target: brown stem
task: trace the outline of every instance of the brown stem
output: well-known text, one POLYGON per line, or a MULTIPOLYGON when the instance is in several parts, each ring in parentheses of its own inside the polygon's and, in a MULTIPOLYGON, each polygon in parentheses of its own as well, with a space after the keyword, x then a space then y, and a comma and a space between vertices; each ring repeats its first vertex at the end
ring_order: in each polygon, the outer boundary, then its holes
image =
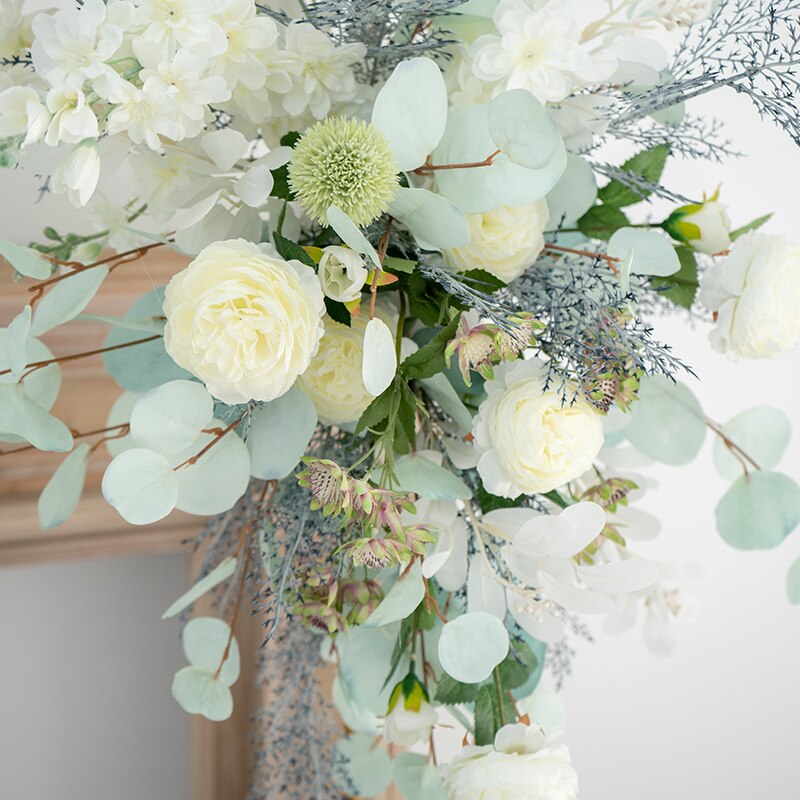
POLYGON ((616 265, 621 259, 605 254, 577 249, 547 243, 544 249, 548 251, 573 254, 595 259, 599 259, 604 260, 615 274, 619 274, 619 270, 616 265))
POLYGON ((236 428, 243 419, 247 412, 245 412, 223 429, 217 429, 213 439, 196 454, 177 466, 173 468, 173 472, 196 463, 227 434, 236 428))
POLYGON ((756 471, 761 471, 761 466, 745 451, 734 442, 725 434, 720 425, 710 418, 705 417, 705 425, 719 437, 731 453, 740 463, 743 469, 745 475, 750 474, 747 465, 748 462, 756 471))
MULTIPOLYGON (((122 423, 122 424, 92 431, 81 433, 75 431, 71 431, 73 439, 87 438, 116 431, 114 435, 105 437, 99 440, 93 447, 94 449, 104 442, 123 437, 129 432, 129 423, 122 423)), ((4 451, 0 450, 0 457, 37 449, 34 445, 28 445, 26 446, 4 451)))
POLYGON ((432 164, 429 155, 423 166, 414 170, 415 173, 422 175, 427 175, 440 170, 468 169, 475 168, 488 167, 492 165, 497 157, 502 151, 498 149, 481 161, 456 163, 437 165, 432 164))
POLYGON ((430 592, 429 583, 427 579, 424 580, 425 590, 425 596, 426 612, 429 614, 432 606, 435 613, 442 622, 446 624, 448 621, 446 617, 442 612, 433 594, 430 592))
MULTIPOLYGON (((382 266, 385 259, 389 244, 393 222, 393 218, 389 216, 385 230, 378 243, 377 255, 382 266)), ((377 290, 380 277, 380 270, 375 270, 370 288, 371 293, 370 308, 370 319, 374 319, 377 296, 377 290)))
MULTIPOLYGON (((36 370, 54 364, 61 364, 117 350, 152 341, 162 338, 162 334, 157 334, 151 336, 109 347, 54 358, 25 365, 26 372, 21 376, 20 381, 24 380, 27 376, 36 370)), ((0 376, 10 373, 10 369, 0 370, 0 376)))

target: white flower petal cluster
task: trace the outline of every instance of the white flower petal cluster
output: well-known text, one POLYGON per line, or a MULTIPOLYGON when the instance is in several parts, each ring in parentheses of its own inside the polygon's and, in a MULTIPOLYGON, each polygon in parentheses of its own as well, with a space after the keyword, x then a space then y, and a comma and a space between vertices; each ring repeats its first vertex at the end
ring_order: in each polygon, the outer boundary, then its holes
POLYGON ((599 83, 610 77, 616 69, 617 61, 603 51, 595 52, 581 41, 581 27, 570 11, 569 3, 564 0, 549 0, 543 5, 529 3, 525 0, 501 0, 494 14, 494 20, 498 33, 479 37, 472 46, 474 74, 480 79, 495 84, 495 93, 510 89, 527 89, 542 103, 561 101, 580 86, 599 83))
POLYGON ((507 283, 511 282, 521 276, 528 267, 532 265, 544 248, 544 233, 549 217, 547 201, 543 199, 535 203, 515 207, 505 206, 484 213, 467 215, 471 235, 470 244, 445 251, 446 261, 460 272, 479 268, 487 271, 507 283))
POLYGON ((405 703, 401 699, 386 717, 383 730, 383 739, 390 744, 395 744, 401 747, 409 747, 419 742, 427 742, 430 738, 432 729, 438 723, 438 714, 428 701, 422 702, 419 709, 407 708, 405 703))
POLYGON ((495 369, 495 379, 486 383, 487 397, 481 405, 475 420, 474 435, 479 458, 477 469, 488 491, 499 496, 514 498, 522 494, 546 493, 570 482, 590 468, 604 441, 602 418, 584 399, 565 405, 557 392, 545 390, 545 370, 540 360, 505 362, 495 369))
POLYGON ((2 4, 2 26, 0 30, 0 58, 12 59, 16 56, 22 56, 29 51, 33 40, 32 23, 33 13, 24 13, 25 0, 5 0, 2 4))
POLYGON ((175 361, 201 379, 211 394, 226 403, 240 403, 255 400, 270 401, 286 393, 307 368, 318 347, 323 331, 324 298, 314 271, 297 261, 284 261, 270 245, 256 245, 243 240, 216 242, 202 251, 190 265, 172 278, 166 289, 164 307, 167 322, 164 337, 167 351, 175 361))
POLYGON ((566 745, 550 745, 538 728, 521 724, 506 725, 498 731, 493 746, 476 747, 468 746, 441 770, 444 786, 449 800, 527 800, 576 800, 578 793, 578 777, 572 765, 566 745))
POLYGON ((729 257, 712 265, 704 274, 701 281, 700 301, 716 316, 716 325, 710 335, 712 344, 718 351, 745 358, 768 358, 781 356, 795 347, 800 341, 800 315, 797 311, 800 300, 800 246, 785 238, 751 231, 736 241, 729 257))
POLYGON ((688 26, 708 19, 715 6, 714 0, 641 0, 632 11, 635 18, 653 19, 669 30, 688 26))

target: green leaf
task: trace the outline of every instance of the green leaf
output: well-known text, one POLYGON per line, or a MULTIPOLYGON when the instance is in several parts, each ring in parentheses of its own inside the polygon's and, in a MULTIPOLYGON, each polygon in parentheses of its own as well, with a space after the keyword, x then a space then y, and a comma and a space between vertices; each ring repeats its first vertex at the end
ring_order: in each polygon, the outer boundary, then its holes
POLYGON ((504 689, 510 690, 517 689, 525 685, 539 666, 539 662, 536 656, 524 642, 517 640, 512 640, 508 655, 498 667, 501 683, 504 689))
POLYGON ((348 327, 351 327, 352 319, 351 315, 346 306, 342 303, 331 299, 325 296, 324 300, 328 316, 335 321, 348 327))
POLYGON ((27 356, 31 330, 32 310, 30 305, 26 305, 24 309, 9 323, 6 334, 7 338, 6 351, 9 363, 10 375, 14 382, 18 381, 24 372, 27 364, 27 356))
POLYGON ((274 231, 272 235, 277 251, 285 260, 296 260, 316 270, 317 265, 308 253, 298 244, 274 231))
POLYGON ((403 375, 408 379, 429 378, 445 370, 447 366, 445 355, 445 348, 454 337, 460 318, 460 314, 456 314, 450 322, 427 344, 407 357, 402 363, 400 369, 403 375))
POLYGON ((317 424, 318 416, 313 402, 300 388, 294 387, 277 399, 259 406, 253 413, 246 444, 252 460, 251 472, 253 476, 263 480, 283 479, 292 473, 306 450, 317 424))
POLYGON ((679 306, 688 309, 692 308, 699 288, 696 253, 689 247, 676 245, 675 249, 681 265, 679 271, 667 277, 652 276, 651 282, 654 288, 661 289, 660 294, 679 306))
POLYGON ((165 325, 165 320, 157 317, 150 317, 136 318, 81 314, 75 318, 78 321, 94 321, 104 323, 127 330, 158 334, 163 333, 165 325))
POLYGON ((413 272, 417 265, 417 261, 390 256, 386 256, 384 259, 384 268, 390 271, 409 274, 413 272))
POLYGON ((80 499, 84 486, 88 460, 91 450, 88 444, 82 443, 71 452, 58 467, 41 493, 37 504, 40 526, 44 530, 52 529, 66 521, 74 512, 80 499))
POLYGON ((746 225, 732 231, 730 236, 731 241, 735 241, 746 233, 759 229, 768 222, 775 215, 771 213, 760 217, 746 225))
POLYGON ((475 737, 476 745, 480 746, 493 744, 497 731, 506 724, 516 721, 516 712, 513 702, 506 692, 501 692, 499 697, 497 687, 492 683, 487 683, 480 687, 475 705, 475 737))
MULTIPOLYGON (((621 166, 621 170, 635 176, 640 176, 650 183, 658 183, 662 175, 667 158, 670 152, 668 145, 658 145, 654 148, 642 152, 632 157, 621 166)), ((621 208, 638 203, 650 196, 652 192, 644 188, 636 190, 617 180, 613 180, 599 191, 599 198, 606 205, 621 208)))
POLYGON ((373 735, 355 734, 340 740, 336 746, 339 755, 344 761, 342 768, 347 779, 342 784, 341 788, 349 793, 354 790, 359 797, 374 797, 384 791, 391 781, 392 771, 392 761, 387 751, 380 746, 373 735))
POLYGON ((233 711, 233 698, 229 687, 224 684, 213 669, 192 666, 181 669, 174 677, 171 691, 174 698, 187 713, 199 714, 212 721, 223 721, 229 718, 233 711))
POLYGON ((21 246, 6 240, 0 239, 0 255, 8 261, 14 268, 18 272, 24 276, 38 280, 44 280, 50 277, 54 268, 53 263, 46 258, 42 254, 31 248, 21 246))
MULTIPOLYGON (((289 183, 288 174, 288 164, 285 164, 271 172, 274 182, 271 196, 287 201, 291 201, 295 199, 289 183)), ((294 147, 301 135, 295 130, 284 135, 280 141, 281 146, 294 147)))
POLYGON ((442 673, 434 698, 436 702, 446 705, 454 705, 475 702, 479 688, 477 684, 467 684, 456 680, 446 673, 442 673))
POLYGON ((481 683, 491 675, 495 667, 505 659, 509 650, 509 637, 507 629, 497 617, 485 612, 469 612, 443 625, 438 647, 439 660, 444 670, 452 677, 464 683, 481 683))
POLYGON ((50 287, 35 309, 31 328, 33 335, 40 336, 58 326, 71 320, 83 311, 99 289, 108 274, 108 267, 102 266, 81 272, 50 287))
POLYGON ((378 606, 363 623, 361 627, 381 627, 401 620, 410 616, 422 601, 425 596, 425 582, 422 576, 420 563, 415 561, 412 569, 398 579, 378 606))
POLYGON ((355 429, 355 434, 365 429, 376 430, 380 424, 389 417, 396 395, 399 395, 402 390, 401 383, 398 379, 382 393, 374 399, 362 414, 357 423, 355 429))
POLYGON ((788 599, 793 604, 800 605, 800 557, 792 565, 787 576, 787 581, 786 586, 788 599))
POLYGON ((590 237, 606 241, 618 230, 629 225, 631 220, 618 208, 607 205, 598 205, 590 208, 578 222, 577 226, 581 232, 590 237))
POLYGON ((59 452, 66 452, 72 449, 74 439, 68 428, 60 421, 30 399, 26 394, 24 384, 0 383, 0 435, 9 434, 21 437, 39 450, 59 452))
POLYGON ((791 478, 778 473, 760 471, 744 475, 738 479, 720 501, 716 510, 717 529, 723 539, 734 548, 742 550, 763 550, 775 548, 800 524, 800 488, 791 478))
POLYGON ((405 800, 447 800, 437 768, 427 757, 417 753, 407 752, 401 752, 395 759, 393 767, 393 777, 396 788, 405 800))
POLYGON ((231 628, 225 621, 213 617, 199 617, 191 620, 184 628, 182 634, 182 643, 185 655, 190 665, 218 671, 221 681, 228 686, 233 685, 238 679, 240 672, 240 652, 236 638, 231 636, 231 628))
POLYGON ((225 559, 205 576, 194 584, 190 589, 168 607, 160 619, 166 619, 176 616, 188 608, 198 599, 211 590, 231 577, 235 572, 237 561, 235 557, 231 556, 225 559))
POLYGON ((484 514, 494 510, 509 508, 513 508, 521 506, 526 498, 526 495, 521 495, 514 499, 496 496, 487 491, 480 481, 476 491, 476 498, 481 510, 484 514))
POLYGON ((444 371, 429 378, 418 379, 426 394, 439 405, 444 412, 452 418, 460 433, 463 437, 471 432, 473 425, 473 417, 462 401, 444 371))
MULTIPOLYGON (((785 414, 778 409, 770 407, 757 407, 741 413, 720 427, 731 442, 740 448, 757 463, 760 468, 769 470, 777 466, 784 454, 791 438, 791 423, 785 414)), ((741 460, 727 447, 723 439, 717 436, 714 443, 714 463, 719 473, 728 480, 735 480, 742 475, 744 467, 741 460)), ((747 462, 748 469, 752 466, 747 462)))
POLYGON ((487 271, 482 269, 476 268, 464 272, 461 275, 468 283, 475 284, 483 291, 489 293, 505 288, 505 282, 487 271))

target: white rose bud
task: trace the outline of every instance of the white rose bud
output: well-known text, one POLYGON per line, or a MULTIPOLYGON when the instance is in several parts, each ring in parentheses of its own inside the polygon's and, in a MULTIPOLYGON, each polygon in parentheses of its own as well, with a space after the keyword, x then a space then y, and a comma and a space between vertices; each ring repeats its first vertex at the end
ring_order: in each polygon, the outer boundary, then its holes
POLYGON ((782 237, 751 232, 737 240, 728 259, 710 266, 701 279, 700 301, 715 314, 716 326, 709 337, 715 350, 746 358, 766 358, 780 356, 795 347, 800 340, 800 263, 800 246, 782 237))
POLYGON ((676 239, 687 244, 699 252, 711 255, 722 253, 731 247, 731 221, 725 206, 717 200, 718 194, 704 203, 685 206, 676 210, 664 223, 665 229, 676 239))
POLYGON ((541 200, 536 203, 517 207, 503 206, 492 211, 467 216, 472 240, 466 246, 445 251, 447 262, 457 270, 464 271, 479 268, 487 271, 506 283, 511 282, 522 275, 526 268, 532 265, 544 248, 544 230, 550 216, 546 200, 541 200))
POLYGON ((432 730, 438 721, 438 715, 429 702, 427 692, 422 684, 412 673, 393 690, 389 705, 389 712, 384 721, 383 738, 388 743, 408 747, 418 742, 430 740, 432 730))
POLYGON ((325 295, 333 300, 346 303, 357 299, 360 295, 368 276, 368 271, 365 267, 362 256, 351 249, 339 246, 330 246, 325 248, 319 264, 318 273, 322 289, 325 295))
POLYGON ((546 367, 536 359, 502 364, 495 368, 495 379, 486 383, 487 398, 482 402, 475 420, 474 436, 479 459, 477 469, 487 490, 495 495, 512 498, 523 494, 546 493, 576 479, 591 467, 604 442, 602 416, 586 401, 582 399, 564 404, 558 392, 544 390, 546 367))
POLYGON ((73 148, 63 161, 59 163, 52 175, 52 188, 55 193, 67 192, 70 201, 77 207, 82 207, 90 200, 96 188, 100 174, 101 163, 96 140, 86 139, 73 148))
POLYGON ((578 777, 572 765, 567 746, 549 746, 538 728, 517 724, 504 726, 496 735, 494 745, 481 747, 468 746, 454 758, 451 764, 442 767, 443 782, 449 800, 477 800, 490 797, 495 800, 576 800, 578 793, 578 777))
POLYGON ((324 298, 315 271, 298 261, 286 261, 268 244, 256 244, 240 239, 217 242, 203 249, 187 268, 175 275, 166 288, 164 310, 167 320, 164 337, 167 352, 180 365, 202 380, 211 394, 226 403, 242 403, 251 400, 270 401, 284 394, 307 368, 318 347, 323 331, 324 298))

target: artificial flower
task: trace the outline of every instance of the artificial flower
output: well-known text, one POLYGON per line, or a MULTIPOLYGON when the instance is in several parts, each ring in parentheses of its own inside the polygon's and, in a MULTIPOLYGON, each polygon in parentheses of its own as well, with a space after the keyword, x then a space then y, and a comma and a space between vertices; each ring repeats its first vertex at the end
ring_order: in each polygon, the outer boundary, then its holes
POLYGON ((62 142, 76 144, 87 138, 97 138, 99 134, 98 120, 94 112, 87 102, 83 90, 66 85, 60 88, 54 88, 49 91, 46 98, 47 109, 52 116, 44 139, 46 144, 52 147, 62 142))
POLYGON ((475 422, 474 434, 479 457, 477 469, 488 491, 504 497, 515 498, 522 494, 545 493, 568 483, 581 475, 589 468, 603 445, 602 417, 585 400, 577 399, 572 403, 564 403, 560 393, 545 389, 546 369, 540 361, 534 359, 503 364, 495 369, 495 379, 486 383, 487 397, 480 406, 475 422))
POLYGON ((167 320, 164 336, 167 351, 176 362, 200 378, 215 397, 227 403, 241 403, 253 400, 270 401, 284 394, 308 367, 318 347, 323 331, 324 298, 315 272, 301 262, 283 260, 269 244, 258 245, 242 240, 229 240, 215 243, 203 250, 188 267, 174 276, 166 288, 164 310, 167 320))
POLYGON ((126 133, 130 140, 137 144, 144 143, 153 150, 161 149, 160 135, 177 141, 183 137, 183 129, 178 119, 178 106, 164 82, 151 80, 141 88, 125 82, 118 85, 112 98, 115 107, 108 117, 107 129, 110 134, 126 133))
POLYGON ((634 7, 633 12, 636 18, 651 18, 663 25, 669 30, 688 26, 706 20, 715 8, 715 0, 643 0, 634 7))
POLYGON ((438 714, 430 704, 427 691, 424 686, 412 672, 393 689, 389 704, 389 710, 384 722, 383 737, 386 742, 404 747, 409 747, 418 742, 430 740, 432 730, 438 720, 438 714))
POLYGON ((442 768, 443 783, 449 800, 563 800, 576 800, 578 791, 578 777, 571 763, 569 752, 565 745, 550 745, 538 727, 519 724, 505 725, 497 732, 493 746, 466 746, 450 763, 442 768))
POLYGON ((364 260, 362 256, 351 249, 337 246, 329 246, 324 249, 319 264, 318 272, 322 289, 326 296, 333 300, 345 303, 351 302, 359 298, 366 282, 368 277, 368 271, 364 265, 364 260))
POLYGON ((782 355, 795 347, 800 340, 800 315, 796 312, 800 301, 800 246, 783 237, 750 232, 736 241, 728 258, 711 265, 701 278, 700 299, 704 306, 715 314, 716 324, 710 335, 712 346, 718 351, 746 358, 770 358, 782 355))
POLYGON ((21 56, 30 50, 33 37, 31 24, 33 15, 23 13, 23 6, 26 0, 5 0, 2 5, 3 25, 0 31, 0 59, 12 59, 17 56, 21 56))
POLYGON ((23 146, 36 142, 44 136, 50 124, 51 114, 41 101, 39 94, 36 90, 28 86, 11 86, 0 92, 0 139, 19 136, 23 137, 23 146))
POLYGON ((669 216, 664 224, 664 228, 677 240, 687 244, 699 252, 709 255, 717 255, 729 250, 731 243, 731 222, 726 206, 718 201, 719 192, 704 202, 680 207, 669 216))
POLYGON ((52 190, 57 193, 66 191, 71 202, 76 206, 80 207, 85 205, 93 195, 100 175, 101 164, 97 142, 93 139, 86 139, 73 148, 52 174, 52 190))
POLYGON ((505 206, 479 214, 467 215, 471 236, 469 245, 444 251, 449 264, 459 270, 484 269, 508 284, 522 275, 527 267, 531 266, 544 248, 544 233, 549 217, 547 201, 543 199, 535 203, 515 207, 505 206))
POLYGON ((179 46, 198 46, 206 56, 211 57, 224 52, 228 46, 227 39, 223 30, 213 17, 217 4, 214 0, 136 0, 135 20, 137 25, 143 28, 141 36, 157 45, 166 60, 179 46))

